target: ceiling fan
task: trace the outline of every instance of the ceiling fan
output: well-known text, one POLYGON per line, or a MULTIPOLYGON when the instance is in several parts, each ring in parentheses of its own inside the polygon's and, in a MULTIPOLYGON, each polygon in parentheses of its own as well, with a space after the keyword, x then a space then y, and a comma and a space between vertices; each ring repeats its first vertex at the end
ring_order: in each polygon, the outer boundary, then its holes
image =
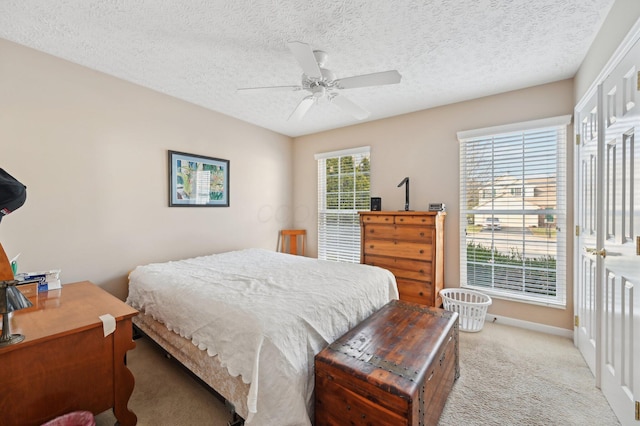
POLYGON ((311 93, 300 101, 288 119, 294 119, 301 120, 311 107, 315 104, 328 104, 332 103, 360 120, 367 118, 370 113, 366 110, 340 94, 339 90, 382 85, 395 84, 400 83, 401 77, 398 71, 394 70, 354 76, 338 79, 333 72, 324 67, 328 56, 326 52, 319 50, 314 50, 306 43, 295 41, 288 43, 288 47, 302 68, 303 72, 300 85, 241 88, 237 89, 239 92, 258 91, 294 91, 305 90, 311 93))

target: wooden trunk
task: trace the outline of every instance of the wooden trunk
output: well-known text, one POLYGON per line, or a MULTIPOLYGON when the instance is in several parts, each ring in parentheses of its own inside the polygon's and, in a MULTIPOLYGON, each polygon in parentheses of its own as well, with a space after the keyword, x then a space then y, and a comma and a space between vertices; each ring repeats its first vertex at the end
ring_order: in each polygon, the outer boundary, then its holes
POLYGON ((454 382, 459 376, 458 347, 458 314, 440 309, 409 302, 393 300, 321 352, 315 357, 315 426, 334 425, 436 425, 454 382))

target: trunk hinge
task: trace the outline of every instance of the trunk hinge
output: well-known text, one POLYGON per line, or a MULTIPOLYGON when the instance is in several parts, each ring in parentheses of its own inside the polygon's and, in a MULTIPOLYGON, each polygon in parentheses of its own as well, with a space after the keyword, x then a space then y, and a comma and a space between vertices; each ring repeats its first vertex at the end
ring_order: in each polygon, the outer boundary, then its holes
POLYGON ((575 327, 579 327, 579 317, 580 316, 576 315, 574 317, 574 325, 575 327))
POLYGON ((576 145, 580 145, 580 134, 576 134, 575 137, 576 145))
POLYGON ((578 237, 580 236, 580 227, 578 224, 575 228, 575 236, 578 237))
POLYGON ((639 420, 640 422, 640 401, 635 401, 635 420, 639 420))

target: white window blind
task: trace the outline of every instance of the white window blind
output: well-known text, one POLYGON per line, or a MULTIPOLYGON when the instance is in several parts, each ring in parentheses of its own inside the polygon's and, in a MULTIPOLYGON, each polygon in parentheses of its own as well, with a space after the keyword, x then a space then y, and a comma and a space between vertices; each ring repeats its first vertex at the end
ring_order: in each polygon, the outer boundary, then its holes
POLYGON ((368 146, 354 149, 318 154, 315 157, 318 162, 318 259, 357 263, 360 263, 360 228, 358 211, 370 209, 370 150, 368 146))
POLYGON ((462 286, 476 289, 496 296, 552 305, 564 306, 566 301, 566 128, 570 121, 570 115, 506 126, 459 133, 460 146, 461 214, 461 238, 460 245, 462 286))

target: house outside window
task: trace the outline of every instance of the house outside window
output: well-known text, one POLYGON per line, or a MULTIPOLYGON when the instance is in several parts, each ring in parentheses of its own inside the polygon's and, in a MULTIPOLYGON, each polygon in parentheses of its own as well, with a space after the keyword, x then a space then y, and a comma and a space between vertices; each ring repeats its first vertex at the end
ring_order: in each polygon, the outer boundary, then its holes
POLYGON ((370 210, 370 147, 364 147, 318 154, 315 157, 318 163, 318 259, 356 263, 360 263, 360 227, 358 211, 370 210))
POLYGON ((566 128, 570 121, 570 115, 457 133, 460 144, 461 286, 481 291, 495 297, 525 301, 552 306, 566 306, 566 288, 566 128))

